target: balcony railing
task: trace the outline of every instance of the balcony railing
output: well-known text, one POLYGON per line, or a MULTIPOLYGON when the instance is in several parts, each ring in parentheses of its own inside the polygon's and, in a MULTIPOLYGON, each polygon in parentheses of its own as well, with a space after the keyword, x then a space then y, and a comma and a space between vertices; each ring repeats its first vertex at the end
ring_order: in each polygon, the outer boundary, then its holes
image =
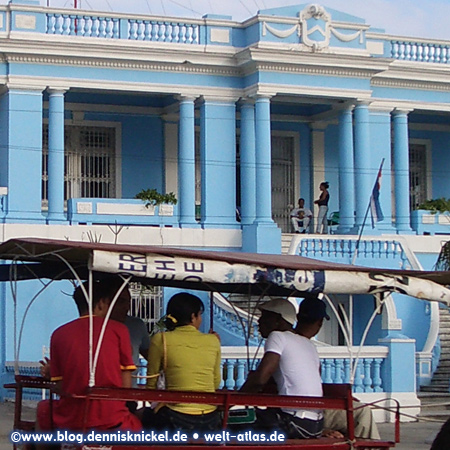
MULTIPOLYGON (((263 355, 263 349, 255 347, 245 348, 247 347, 222 347, 222 360, 221 364, 222 374, 220 389, 238 390, 246 380, 249 370, 255 369, 263 355)), ((353 385, 353 392, 358 393, 368 393, 385 392, 382 375, 383 364, 388 356, 388 348, 381 346, 367 346, 362 349, 356 367, 353 385)), ((339 384, 351 382, 352 365, 358 352, 358 347, 352 348, 353 359, 350 358, 350 353, 347 347, 323 347, 319 346, 318 350, 321 361, 322 382, 327 383, 334 383, 339 384)), ((141 374, 146 375, 145 360, 142 360, 141 374)))
POLYGON ((446 64, 450 63, 450 45, 438 43, 416 42, 411 41, 391 40, 391 57, 395 59, 401 60, 421 62, 439 63, 446 64))
POLYGON ((412 263, 400 242, 395 240, 381 239, 374 237, 367 239, 362 239, 357 250, 356 249, 357 239, 339 238, 308 238, 298 237, 296 243, 291 244, 290 254, 330 261, 334 261, 339 260, 339 262, 350 263, 356 251, 357 252, 357 264, 368 264, 373 266, 376 262, 378 266, 400 268, 406 270, 412 268, 412 263), (292 248, 293 244, 297 247, 293 250, 292 248))
POLYGON ((46 33, 52 35, 75 36, 115 39, 139 40, 143 41, 177 43, 188 44, 199 44, 199 25, 195 23, 180 22, 157 20, 131 19, 82 14, 46 13, 47 20, 46 33))

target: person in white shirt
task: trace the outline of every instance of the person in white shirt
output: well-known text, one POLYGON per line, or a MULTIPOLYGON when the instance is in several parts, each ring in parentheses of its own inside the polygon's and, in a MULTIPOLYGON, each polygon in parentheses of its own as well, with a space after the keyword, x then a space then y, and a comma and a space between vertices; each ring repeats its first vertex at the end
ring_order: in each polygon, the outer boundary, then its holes
MULTIPOLYGON (((240 390, 246 392, 260 392, 273 375, 279 395, 315 396, 320 398, 323 394, 320 372, 320 361, 316 348, 310 339, 320 330, 324 316, 305 326, 301 326, 304 336, 294 332, 293 327, 296 321, 296 307, 287 299, 275 299, 260 305, 261 315, 259 322, 259 329, 262 337, 267 338, 264 356, 255 372, 251 373, 240 390)), ((320 437, 323 429, 323 411, 268 408, 256 410, 257 420, 255 426, 259 428, 268 429, 278 428, 284 432, 287 438, 307 439, 320 437)))
POLYGON ((290 214, 292 226, 293 226, 295 233, 307 233, 308 231, 310 222, 313 215, 311 211, 307 208, 305 208, 305 201, 302 197, 298 201, 298 208, 293 208, 290 214))
MULTIPOLYGON (((241 390, 248 392, 260 392, 267 386, 272 376, 276 383, 277 392, 282 395, 322 396, 322 385, 320 371, 320 360, 315 346, 311 340, 320 330, 324 319, 330 320, 323 300, 309 298, 302 301, 297 316, 295 307, 290 301, 283 299, 275 299, 263 304, 259 308, 262 313, 259 323, 259 329, 262 337, 267 338, 264 356, 256 371, 249 374, 248 378, 241 390), (297 320, 297 325, 294 331, 293 326, 297 320)), ((271 429, 277 426, 286 433, 287 438, 308 438, 319 437, 323 434, 328 437, 342 438, 347 432, 346 412, 342 410, 326 410, 322 411, 304 410, 293 410, 269 408, 265 410, 257 410, 257 427, 271 429)), ((360 438, 381 439, 370 408, 354 401, 355 436, 360 438)))

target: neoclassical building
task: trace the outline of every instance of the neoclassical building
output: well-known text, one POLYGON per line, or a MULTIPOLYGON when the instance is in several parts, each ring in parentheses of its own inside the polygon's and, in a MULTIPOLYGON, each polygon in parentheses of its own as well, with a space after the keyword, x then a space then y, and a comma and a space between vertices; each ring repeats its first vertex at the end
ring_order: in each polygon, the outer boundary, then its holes
MULTIPOLYGON (((40 7, 35 0, 12 1, 0 9, 0 240, 23 236, 106 242, 140 243, 249 252, 279 253, 283 251, 324 260, 394 268, 432 269, 450 227, 449 216, 420 210, 418 206, 426 200, 450 196, 447 172, 450 162, 450 42, 388 35, 355 16, 316 5, 300 5, 264 10, 240 24, 225 16, 207 15, 200 19, 130 15, 40 7), (314 235, 314 218, 308 235, 292 235, 290 211, 301 196, 316 217, 320 182, 330 182, 329 216, 333 215, 331 235, 314 235), (147 208, 134 195, 147 188, 176 195, 178 203, 147 208), (381 164, 380 204, 384 217, 373 225, 367 209, 381 164), (355 252, 358 235, 363 235, 355 252)), ((367 394, 397 392, 415 402, 418 384, 429 384, 439 358, 439 306, 393 295, 382 314, 376 317, 364 343, 370 346, 360 368, 359 390, 367 394), (406 364, 411 376, 400 380, 397 371, 406 364)), ((60 307, 58 317, 47 317, 53 300, 48 298, 26 318, 30 340, 22 349, 23 362, 38 360, 53 328, 75 316, 71 303, 60 307)), ((11 311, 6 283, 0 287, 3 371, 11 359, 11 311)), ((371 297, 354 300, 352 331, 355 345, 360 342, 374 306, 371 297)), ((336 350, 322 349, 326 376, 339 381, 345 358, 336 350)), ((227 324, 231 313, 217 303, 218 326, 223 328, 225 346, 242 344, 227 324)), ((337 347, 343 343, 335 320, 330 321, 320 340, 337 347)), ((349 298, 335 299, 348 309, 349 298)))

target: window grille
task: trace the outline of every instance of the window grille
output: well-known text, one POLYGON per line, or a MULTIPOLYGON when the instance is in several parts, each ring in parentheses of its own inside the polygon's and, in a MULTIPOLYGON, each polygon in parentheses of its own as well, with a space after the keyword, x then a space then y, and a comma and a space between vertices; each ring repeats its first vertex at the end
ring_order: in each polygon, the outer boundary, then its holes
POLYGON ((412 210, 416 209, 422 203, 427 200, 427 150, 426 145, 420 144, 410 144, 409 149, 409 168, 410 172, 409 176, 410 186, 410 206, 412 210))
MULTIPOLYGON (((114 198, 116 194, 116 183, 115 144, 116 140, 115 128, 107 127, 75 126, 65 126, 64 184, 64 200, 71 198, 114 198)), ((43 136, 43 160, 42 191, 43 207, 47 206, 48 202, 48 125, 44 125, 43 136)))
POLYGON ((130 315, 138 317, 142 319, 146 324, 150 334, 154 330, 155 325, 161 318, 164 314, 163 307, 164 309, 163 292, 162 287, 156 286, 145 286, 138 282, 130 282, 129 287, 131 298, 130 315))

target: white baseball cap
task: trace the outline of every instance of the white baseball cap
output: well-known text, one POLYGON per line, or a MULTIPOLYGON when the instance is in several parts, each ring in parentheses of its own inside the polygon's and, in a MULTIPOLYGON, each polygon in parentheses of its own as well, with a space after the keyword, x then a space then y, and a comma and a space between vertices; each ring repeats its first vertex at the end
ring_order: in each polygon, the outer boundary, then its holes
POLYGON ((275 298, 258 306, 258 309, 262 311, 267 311, 274 312, 280 314, 282 318, 292 325, 294 325, 297 320, 296 316, 297 314, 297 310, 293 303, 290 300, 282 298, 275 298))

